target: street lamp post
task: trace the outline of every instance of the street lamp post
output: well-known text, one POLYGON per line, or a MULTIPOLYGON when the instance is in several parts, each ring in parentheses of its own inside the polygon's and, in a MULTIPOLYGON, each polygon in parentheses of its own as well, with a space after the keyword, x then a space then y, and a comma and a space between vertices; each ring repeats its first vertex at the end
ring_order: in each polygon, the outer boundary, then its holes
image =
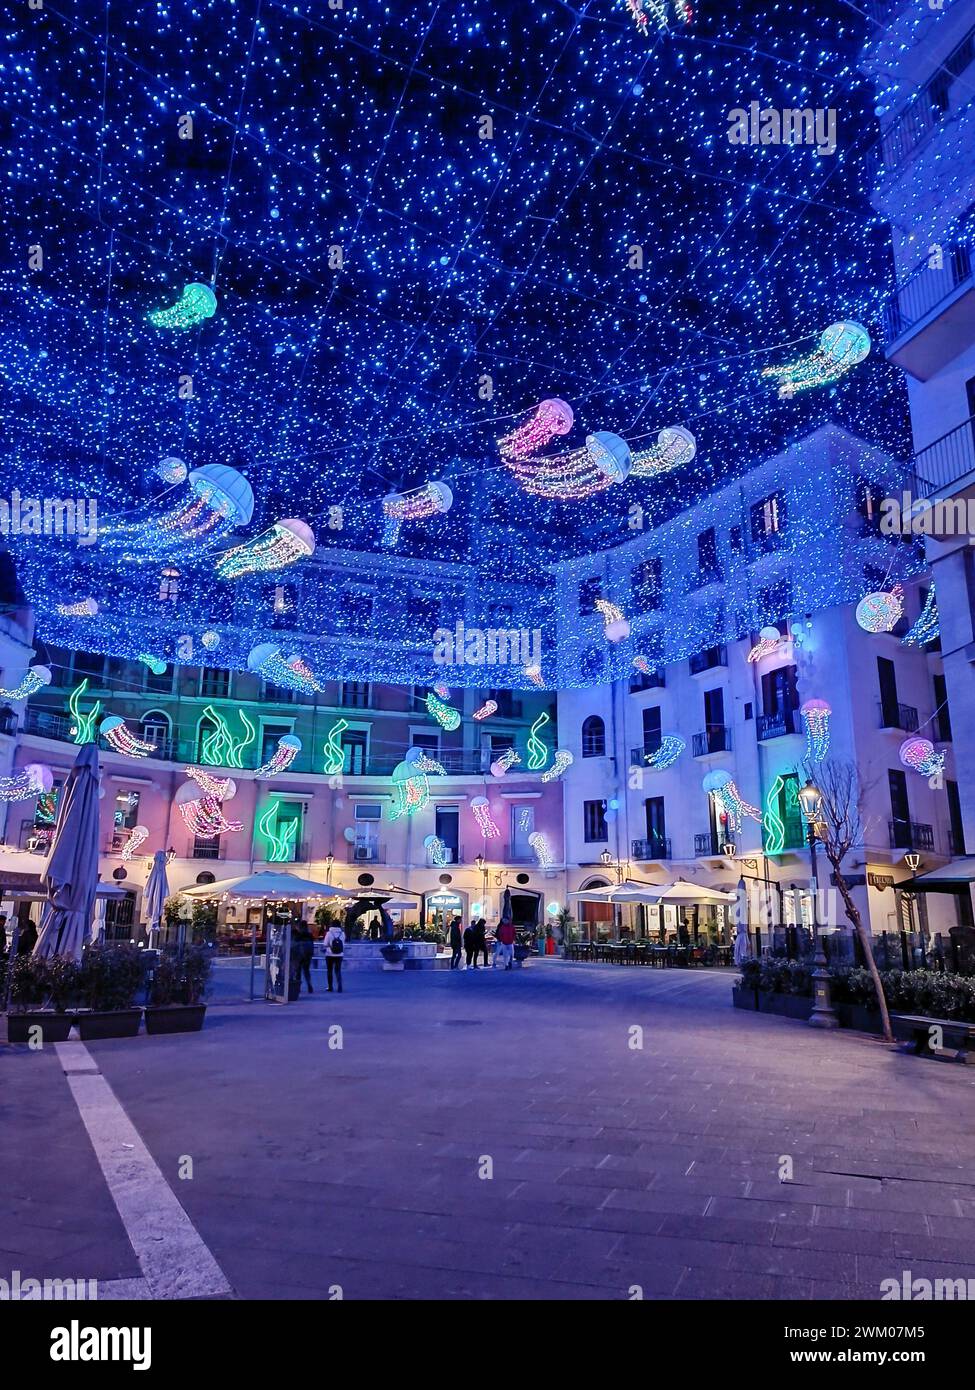
POLYGON ((826 1029, 839 1027, 839 1021, 832 1004, 830 978, 818 922, 818 883, 816 826, 821 808, 822 794, 809 779, 797 795, 807 822, 807 835, 810 853, 814 950, 813 989, 813 1006, 809 1021, 810 1026, 826 1029))
MULTIPOLYGON (((915 914, 915 895, 912 891, 907 893, 909 930, 914 934, 918 931, 918 923, 915 914)), ((916 875, 921 863, 921 856, 915 851, 910 851, 904 855, 904 861, 912 875, 916 875)))

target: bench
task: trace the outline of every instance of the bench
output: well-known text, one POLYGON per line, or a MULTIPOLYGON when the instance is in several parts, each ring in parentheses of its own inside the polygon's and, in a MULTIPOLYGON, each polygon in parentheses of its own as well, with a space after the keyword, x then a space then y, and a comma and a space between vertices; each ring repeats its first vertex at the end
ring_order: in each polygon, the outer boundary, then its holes
POLYGON ((964 1021, 943 1019, 928 1016, 891 1013, 891 1023, 895 1036, 905 1042, 916 1055, 936 1056, 943 1060, 960 1061, 975 1061, 975 1053, 969 1053, 966 1045, 975 1039, 975 1025, 964 1021), (942 1030, 940 1049, 932 1045, 931 1031, 934 1027, 942 1030))

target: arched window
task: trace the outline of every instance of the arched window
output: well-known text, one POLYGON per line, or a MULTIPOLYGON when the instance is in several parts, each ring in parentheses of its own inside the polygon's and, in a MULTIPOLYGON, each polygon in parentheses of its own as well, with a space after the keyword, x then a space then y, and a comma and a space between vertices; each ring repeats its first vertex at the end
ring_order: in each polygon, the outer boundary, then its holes
POLYGON ((158 750, 163 751, 167 748, 170 741, 171 729, 171 723, 168 715, 164 711, 153 710, 142 716, 141 723, 141 737, 145 742, 155 745, 158 750))
POLYGON ((593 714, 585 720, 582 727, 582 757, 600 757, 606 754, 605 726, 602 717, 593 714))

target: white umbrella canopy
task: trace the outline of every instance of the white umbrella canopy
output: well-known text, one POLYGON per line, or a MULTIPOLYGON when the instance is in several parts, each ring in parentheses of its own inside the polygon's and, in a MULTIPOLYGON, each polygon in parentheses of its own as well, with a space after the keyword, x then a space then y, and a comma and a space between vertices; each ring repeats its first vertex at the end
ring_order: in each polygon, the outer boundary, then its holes
POLYGON ((311 898, 347 898, 354 896, 347 891, 322 882, 281 871, 263 871, 253 874, 224 880, 180 890, 181 895, 194 898, 227 897, 279 900, 288 899, 301 900, 311 898))
POLYGON ((568 896, 589 902, 616 904, 636 903, 651 904, 657 903, 667 885, 657 885, 636 880, 625 880, 622 884, 610 885, 599 888, 572 891, 568 896))
POLYGON ((705 885, 692 883, 679 878, 675 883, 662 887, 654 901, 672 904, 689 904, 693 903, 716 904, 733 904, 736 900, 736 894, 710 888, 705 885))

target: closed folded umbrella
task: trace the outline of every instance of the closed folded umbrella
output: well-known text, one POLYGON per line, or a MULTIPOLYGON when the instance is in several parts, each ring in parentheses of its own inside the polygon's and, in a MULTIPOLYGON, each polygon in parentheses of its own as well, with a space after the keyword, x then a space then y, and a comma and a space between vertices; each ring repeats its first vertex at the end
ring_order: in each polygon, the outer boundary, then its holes
POLYGON ((79 960, 91 926, 98 878, 99 790, 97 744, 83 744, 65 782, 50 852, 40 879, 48 899, 43 909, 34 955, 46 957, 64 955, 79 960))
POLYGON ((152 867, 145 886, 143 903, 148 931, 148 944, 154 947, 157 943, 159 930, 164 910, 164 904, 170 893, 166 868, 167 856, 165 850, 158 850, 154 853, 152 867))

